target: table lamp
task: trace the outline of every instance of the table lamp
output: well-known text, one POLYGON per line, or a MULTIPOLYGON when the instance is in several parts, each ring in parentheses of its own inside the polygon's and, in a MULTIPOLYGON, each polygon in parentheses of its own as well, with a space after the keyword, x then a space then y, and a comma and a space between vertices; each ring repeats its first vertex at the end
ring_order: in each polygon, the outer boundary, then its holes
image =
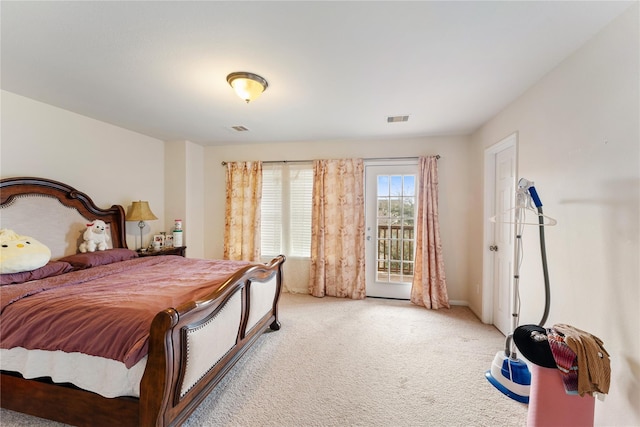
POLYGON ((141 240, 140 241, 140 250, 143 246, 142 242, 143 238, 143 230, 146 225, 144 221, 153 220, 159 219, 154 215, 149 206, 148 201, 133 201, 130 210, 126 216, 126 221, 139 221, 138 226, 140 229, 141 240))

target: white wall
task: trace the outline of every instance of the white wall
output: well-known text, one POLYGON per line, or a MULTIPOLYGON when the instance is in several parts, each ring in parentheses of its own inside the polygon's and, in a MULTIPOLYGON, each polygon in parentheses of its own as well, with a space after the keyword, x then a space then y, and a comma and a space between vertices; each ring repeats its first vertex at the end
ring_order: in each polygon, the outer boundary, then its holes
POLYGON ((205 215, 204 168, 204 147, 191 143, 187 144, 187 157, 188 170, 186 183, 187 203, 187 208, 186 222, 182 225, 186 228, 185 245, 188 245, 187 252, 188 257, 203 258, 205 250, 205 237, 204 232, 206 216, 205 215), (189 233, 189 224, 193 225, 192 226, 189 233))
MULTIPOLYGON (((217 147, 206 147, 205 152, 205 189, 207 196, 206 208, 208 221, 205 231, 207 238, 206 257, 219 258, 223 253, 225 186, 225 170, 220 161, 269 160, 303 160, 327 158, 347 158, 358 157, 367 158, 430 155, 440 154, 439 167, 439 192, 441 232, 449 296, 452 302, 466 304, 468 299, 467 255, 466 242, 466 225, 475 210, 468 203, 468 171, 470 162, 468 137, 433 137, 425 138, 393 140, 343 141, 240 145, 217 147)), ((288 259, 285 268, 286 285, 289 290, 297 292, 307 292, 308 282, 308 262, 298 262, 288 259)), ((480 206, 476 212, 481 212, 480 206)))
MULTIPOLYGON (((612 357, 611 391, 605 402, 596 402, 596 426, 640 426, 640 275, 639 269, 640 179, 639 38, 638 9, 636 5, 606 28, 511 105, 472 136, 476 161, 471 181, 476 204, 481 203, 483 174, 481 160, 485 149, 517 130, 519 138, 519 175, 534 181, 544 206, 544 212, 558 221, 557 227, 545 227, 551 289, 551 307, 547 327, 557 323, 567 323, 600 337, 612 357)), ((525 230, 523 263, 520 280, 522 303, 521 324, 538 323, 544 307, 543 279, 537 229, 525 230)), ((470 247, 470 277, 472 282, 481 281, 482 265, 482 222, 473 216, 470 247)), ((482 302, 473 296, 472 307, 479 314, 482 302)))
MULTIPOLYGON (((98 206, 106 208, 118 203, 127 209, 134 200, 148 200, 151 208, 160 220, 147 222, 144 235, 145 245, 151 235, 163 230, 164 220, 164 142, 158 140, 2 90, 1 95, 1 118, 0 173, 1 177, 32 176, 53 179, 69 185, 89 195, 98 206)), ((127 245, 133 249, 139 247, 140 231, 136 223, 127 223, 127 245)))
POLYGON ((168 233, 174 229, 175 219, 181 219, 183 226, 183 245, 187 247, 186 253, 187 257, 200 258, 204 257, 204 210, 204 178, 203 147, 187 141, 172 141, 165 144, 165 212, 166 216, 165 229, 168 233))
MULTIPOLYGON (((204 148, 187 141, 164 142, 20 96, 2 90, 2 148, 1 176, 40 176, 64 182, 90 195, 99 206, 110 206, 115 203, 128 207, 133 200, 147 200, 159 220, 147 222, 143 243, 148 244, 151 235, 170 230, 176 217, 183 217, 188 257, 221 258, 224 224, 224 168, 219 164, 223 160, 269 160, 356 157, 394 157, 439 154, 441 226, 450 299, 455 303, 467 304, 468 298, 466 228, 471 210, 467 200, 468 169, 470 165, 468 137, 439 137, 399 140, 300 143, 212 147, 204 148)), ((291 291, 307 292, 308 262, 298 263, 291 259, 287 266, 288 277, 292 274, 305 280, 287 280, 291 291)), ((139 248, 139 230, 136 223, 127 223, 128 245, 132 248, 139 248)))

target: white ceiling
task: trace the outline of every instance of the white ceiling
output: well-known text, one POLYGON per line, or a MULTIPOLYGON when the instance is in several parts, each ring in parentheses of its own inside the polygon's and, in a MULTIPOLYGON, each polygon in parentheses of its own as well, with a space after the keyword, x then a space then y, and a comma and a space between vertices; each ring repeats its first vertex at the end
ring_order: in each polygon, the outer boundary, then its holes
POLYGON ((505 107, 636 1, 417 1, 217 2, 163 1, 1 2, 1 83, 2 89, 163 140, 187 140, 204 145, 271 142, 370 139, 470 133, 505 107), (246 105, 225 82, 227 73, 244 70, 264 76, 270 86, 258 100, 246 105), (387 115, 410 115, 408 123, 387 123, 387 115), (246 126, 248 133, 230 129, 236 125, 246 126))

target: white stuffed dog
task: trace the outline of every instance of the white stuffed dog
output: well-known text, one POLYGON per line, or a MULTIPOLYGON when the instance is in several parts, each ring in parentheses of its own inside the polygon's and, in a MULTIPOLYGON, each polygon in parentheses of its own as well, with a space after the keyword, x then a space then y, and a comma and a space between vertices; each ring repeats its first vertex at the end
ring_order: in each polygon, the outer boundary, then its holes
POLYGON ((87 224, 87 228, 83 235, 84 242, 79 245, 79 251, 82 253, 99 251, 103 251, 107 249, 107 242, 109 237, 106 231, 107 227, 106 223, 101 220, 95 220, 91 223, 87 224))

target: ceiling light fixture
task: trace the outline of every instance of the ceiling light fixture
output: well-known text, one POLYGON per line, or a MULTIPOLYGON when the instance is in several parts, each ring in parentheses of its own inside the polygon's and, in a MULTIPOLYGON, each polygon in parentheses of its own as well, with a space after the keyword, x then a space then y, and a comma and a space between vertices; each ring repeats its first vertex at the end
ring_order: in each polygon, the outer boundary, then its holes
POLYGON ((235 91, 237 95, 248 103, 259 97, 268 86, 267 82, 262 76, 247 72, 235 72, 227 75, 227 81, 235 91))

